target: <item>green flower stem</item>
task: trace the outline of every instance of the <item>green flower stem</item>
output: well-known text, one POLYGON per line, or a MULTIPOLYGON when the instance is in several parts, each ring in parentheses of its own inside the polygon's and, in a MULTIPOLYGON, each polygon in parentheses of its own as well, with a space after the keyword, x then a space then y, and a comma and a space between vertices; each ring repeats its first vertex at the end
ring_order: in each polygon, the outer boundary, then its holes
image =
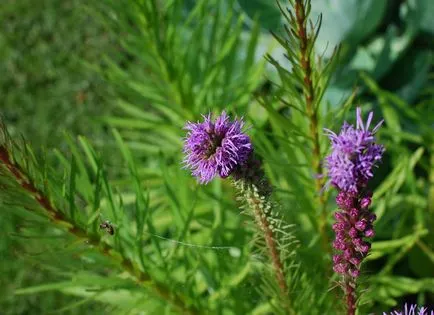
MULTIPOLYGON (((258 185, 253 184, 251 179, 241 178, 235 180, 235 186, 238 190, 242 199, 253 215, 254 219, 264 238, 269 257, 270 257, 277 283, 279 287, 282 303, 288 314, 293 314, 288 295, 289 292, 285 272, 284 265, 282 261, 280 252, 274 231, 274 220, 272 216, 272 206, 269 200, 269 196, 271 192, 271 187, 264 179, 262 175, 256 177, 261 178, 258 185)), ((257 169, 252 171, 262 173, 262 171, 257 169)))
POLYGON ((34 198, 47 213, 51 222, 61 227, 66 228, 68 232, 78 238, 82 238, 86 243, 95 247, 104 255, 116 262, 119 262, 119 257, 122 257, 120 263, 121 267, 131 275, 135 280, 139 284, 150 288, 157 297, 172 304, 181 314, 190 314, 192 315, 199 314, 199 311, 187 304, 186 299, 183 297, 170 291, 164 284, 156 282, 146 273, 142 271, 130 260, 114 249, 108 244, 104 242, 99 234, 95 233, 90 233, 83 228, 79 226, 68 218, 52 204, 48 196, 44 195, 32 182, 25 174, 20 166, 13 162, 6 147, 0 145, 0 161, 3 165, 10 173, 24 190, 34 197, 34 198))
MULTIPOLYGON (((311 39, 308 36, 306 25, 307 21, 305 2, 304 0, 295 0, 295 17, 297 28, 295 31, 299 40, 299 45, 300 53, 299 55, 301 67, 304 73, 303 84, 304 82, 304 92, 306 108, 306 112, 310 121, 310 134, 313 141, 313 150, 312 167, 316 175, 317 174, 322 174, 321 155, 318 128, 319 130, 318 118, 316 109, 314 108, 315 94, 315 90, 313 86, 311 60, 311 56, 310 52, 313 47, 309 47, 311 39)), ((318 176, 315 181, 316 189, 319 203, 321 207, 321 214, 319 218, 319 230, 322 240, 322 245, 325 252, 329 252, 331 251, 329 239, 325 228, 327 223, 326 205, 324 196, 321 192, 324 185, 324 179, 318 176)))

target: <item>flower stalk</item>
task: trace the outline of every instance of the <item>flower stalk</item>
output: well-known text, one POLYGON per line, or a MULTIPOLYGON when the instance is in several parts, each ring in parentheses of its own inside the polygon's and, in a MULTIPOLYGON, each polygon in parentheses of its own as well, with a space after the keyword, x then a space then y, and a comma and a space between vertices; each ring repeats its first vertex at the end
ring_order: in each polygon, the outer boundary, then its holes
POLYGON ((342 276, 341 284, 344 291, 348 315, 354 315, 356 311, 356 287, 362 261, 368 255, 371 245, 369 241, 375 234, 373 226, 376 216, 369 209, 371 202, 372 192, 367 189, 367 184, 373 176, 373 168, 381 159, 384 152, 384 147, 376 143, 374 135, 381 125, 382 121, 374 127, 372 131, 368 130, 374 113, 370 112, 366 125, 362 119, 360 107, 357 111, 357 124, 355 128, 345 122, 339 135, 326 129, 332 144, 332 152, 326 159, 330 184, 338 190, 336 201, 339 209, 334 215, 336 222, 332 225, 336 235, 332 246, 337 252, 333 257, 333 270, 342 276))
MULTIPOLYGON (((304 0, 295 0, 294 6, 295 12, 295 16, 291 15, 293 22, 293 30, 299 46, 299 65, 303 73, 303 91, 305 102, 305 108, 307 116, 309 120, 309 132, 313 143, 312 154, 312 168, 315 174, 321 175, 323 172, 321 160, 321 151, 319 137, 319 125, 317 111, 315 107, 316 96, 314 86, 312 71, 312 66, 311 53, 313 49, 314 39, 314 34, 309 34, 307 29, 308 15, 308 11, 304 0)), ((318 226, 322 241, 322 247, 325 252, 330 252, 329 240, 326 229, 327 220, 326 201, 323 193, 321 193, 324 185, 324 181, 322 176, 316 176, 315 183, 317 194, 317 199, 321 209, 318 226)))
POLYGON ((341 191, 335 199, 341 211, 337 211, 334 215, 336 222, 333 226, 336 236, 332 246, 339 252, 332 257, 334 265, 333 270, 337 273, 343 275, 343 286, 346 298, 345 297, 348 313, 350 315, 354 315, 356 310, 356 281, 360 274, 360 269, 362 261, 367 255, 370 249, 370 244, 367 240, 374 236, 373 223, 376 218, 375 214, 368 210, 371 200, 372 193, 368 191, 360 193, 359 196, 352 193, 341 191))
POLYGON ((285 274, 285 268, 278 242, 275 228, 280 228, 280 222, 273 212, 273 205, 270 199, 272 188, 265 176, 259 160, 255 157, 249 137, 242 132, 243 122, 240 118, 230 122, 228 115, 224 112, 214 120, 209 115, 204 117, 204 122, 186 123, 188 133, 184 143, 185 164, 200 183, 207 183, 217 176, 224 178, 232 175, 234 185, 238 192, 240 198, 253 217, 265 241, 266 250, 271 262, 280 294, 282 305, 288 313, 292 313, 288 293, 287 278, 285 274))
POLYGON ((272 264, 276 280, 279 287, 282 302, 288 312, 291 311, 290 301, 288 299, 288 286, 286 280, 284 264, 280 250, 277 241, 277 236, 274 229, 279 225, 278 219, 274 218, 273 205, 270 200, 272 191, 270 183, 268 182, 262 169, 260 161, 252 153, 247 162, 233 171, 233 175, 234 179, 233 183, 239 194, 242 202, 244 202, 254 218, 256 223, 260 230, 265 242, 268 255, 271 259, 272 264))

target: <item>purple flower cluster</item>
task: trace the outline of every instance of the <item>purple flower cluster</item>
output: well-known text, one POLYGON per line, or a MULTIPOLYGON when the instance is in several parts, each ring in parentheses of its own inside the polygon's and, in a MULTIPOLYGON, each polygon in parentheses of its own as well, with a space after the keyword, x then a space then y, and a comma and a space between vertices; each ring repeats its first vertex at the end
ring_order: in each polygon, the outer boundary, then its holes
MULTIPOLYGON (((431 311, 426 307, 421 306, 423 307, 417 308, 419 307, 415 304, 408 307, 406 303, 402 311, 394 311, 389 314, 392 315, 434 315, 434 310, 431 310, 431 311)), ((383 315, 387 315, 387 313, 383 311, 383 315)))
POLYGON ((191 169, 193 176, 197 177, 201 183, 207 183, 218 175, 223 178, 227 177, 233 172, 235 168, 244 164, 252 151, 252 147, 249 136, 245 135, 242 130, 244 123, 241 118, 231 121, 226 113, 222 111, 222 114, 213 121, 210 114, 207 116, 203 116, 204 121, 195 123, 188 122, 185 127, 188 132, 184 143, 185 165, 191 169))
POLYGON ((360 265, 363 259, 368 253, 370 249, 370 243, 364 240, 366 238, 371 238, 374 236, 373 223, 376 218, 375 214, 369 211, 368 208, 371 202, 371 196, 367 195, 360 200, 353 194, 342 191, 337 194, 336 201, 339 207, 343 211, 339 211, 334 214, 336 222, 333 226, 336 236, 332 247, 341 252, 333 256, 334 267, 334 271, 341 274, 348 274, 354 278, 358 278, 360 271, 360 265))
POLYGON ((357 123, 355 128, 345 122, 339 135, 329 130, 326 130, 330 138, 332 146, 332 152, 326 159, 331 184, 339 190, 336 201, 340 211, 335 213, 336 223, 332 226, 336 236, 332 246, 339 252, 333 257, 334 271, 355 280, 359 276, 361 262, 367 255, 370 249, 370 243, 366 240, 374 236, 373 223, 377 217, 367 209, 371 203, 372 193, 366 190, 367 183, 373 176, 372 170, 376 162, 380 161, 384 150, 383 146, 376 144, 374 135, 381 125, 382 121, 376 125, 372 131, 368 130, 374 114, 369 113, 366 126, 363 122, 360 108, 357 108, 357 123))
POLYGON ((357 123, 356 128, 345 122, 339 135, 330 130, 324 129, 328 134, 332 144, 332 152, 326 159, 331 184, 340 190, 353 193, 357 193, 359 189, 365 187, 369 179, 373 177, 372 169, 376 162, 380 160, 384 151, 384 147, 375 143, 374 135, 384 121, 380 121, 370 132, 369 127, 372 121, 373 113, 369 113, 365 126, 362 120, 360 108, 357 108, 357 123))

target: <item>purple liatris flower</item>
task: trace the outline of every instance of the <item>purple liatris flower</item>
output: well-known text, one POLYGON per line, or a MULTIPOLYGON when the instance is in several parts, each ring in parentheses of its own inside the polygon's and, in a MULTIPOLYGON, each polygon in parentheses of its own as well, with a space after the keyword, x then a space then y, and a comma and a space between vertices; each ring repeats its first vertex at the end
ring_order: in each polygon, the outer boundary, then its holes
POLYGON ((333 258, 334 266, 333 268, 335 272, 355 278, 359 276, 361 263, 368 253, 370 249, 370 244, 366 239, 372 238, 374 235, 373 223, 377 217, 367 209, 370 204, 371 195, 364 196, 361 200, 356 196, 350 193, 340 191, 336 197, 336 201, 341 211, 335 213, 335 217, 336 223, 332 225, 336 235, 333 247, 339 252, 333 258))
POLYGON ((240 119, 230 120, 224 111, 220 116, 213 120, 210 115, 204 117, 204 121, 195 123, 188 122, 185 127, 188 131, 184 144, 185 164, 202 183, 207 183, 218 175, 223 178, 232 177, 232 183, 237 190, 239 198, 243 203, 243 209, 250 209, 257 225, 264 238, 266 247, 272 264, 276 282, 279 288, 282 304, 285 309, 290 307, 287 299, 288 287, 285 266, 282 260, 280 243, 276 239, 278 233, 284 233, 285 227, 280 226, 280 217, 278 211, 273 211, 274 204, 271 200, 272 186, 265 176, 260 159, 254 154, 250 138, 242 130, 244 122, 240 119), (274 228, 277 223, 280 229, 274 228))
MULTIPOLYGON (((391 312, 390 315, 434 315, 434 310, 431 310, 431 311, 426 307, 422 307, 418 308, 418 306, 414 304, 415 305, 409 305, 408 307, 406 303, 402 311, 400 310, 396 310, 391 312)), ((383 311, 383 315, 387 315, 387 313, 383 311)))
POLYGON ((345 122, 339 135, 329 130, 326 130, 331 141, 332 151, 326 159, 326 165, 328 169, 329 181, 339 191, 336 200, 339 210, 335 214, 336 223, 332 226, 336 236, 332 246, 337 252, 333 257, 333 271, 343 275, 343 286, 345 291, 348 314, 355 314, 356 300, 355 294, 356 280, 360 273, 360 265, 369 252, 371 245, 367 239, 374 237, 373 223, 377 217, 368 208, 371 203, 372 193, 366 189, 369 179, 373 178, 373 167, 381 160, 384 150, 383 146, 376 144, 375 134, 381 125, 382 121, 375 126, 372 131, 368 130, 374 113, 369 113, 366 126, 363 122, 360 108, 357 108, 357 121, 356 128, 345 122))
POLYGON ((362 120, 360 108, 357 108, 357 124, 355 128, 345 122, 339 135, 327 129, 325 130, 328 134, 332 144, 332 152, 326 159, 329 177, 332 184, 340 190, 353 193, 357 193, 359 189, 365 187, 368 181, 373 176, 372 169, 376 162, 380 160, 384 151, 383 146, 376 144, 374 135, 384 121, 380 121, 370 132, 369 127, 372 121, 373 113, 369 113, 366 125, 365 126, 362 120))
POLYGON ((207 116, 203 116, 204 121, 195 123, 188 122, 185 127, 188 132, 184 144, 184 149, 185 157, 184 162, 187 167, 191 169, 193 175, 198 178, 201 183, 207 183, 218 175, 224 179, 231 174, 235 168, 245 163, 252 151, 252 146, 249 138, 242 130, 244 123, 241 118, 231 121, 226 113, 222 111, 222 114, 213 121, 210 114, 207 116))

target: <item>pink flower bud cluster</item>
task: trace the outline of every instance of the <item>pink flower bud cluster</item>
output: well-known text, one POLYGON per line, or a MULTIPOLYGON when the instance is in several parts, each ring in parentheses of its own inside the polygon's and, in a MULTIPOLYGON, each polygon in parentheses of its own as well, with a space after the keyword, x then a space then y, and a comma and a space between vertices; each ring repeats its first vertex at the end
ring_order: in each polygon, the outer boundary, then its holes
POLYGON ((373 227, 373 223, 376 218, 375 214, 369 211, 368 208, 371 202, 371 194, 367 194, 361 198, 352 193, 342 191, 337 194, 336 201, 341 210, 333 214, 337 222, 332 225, 336 236, 332 246, 337 250, 337 254, 333 256, 334 270, 335 272, 357 278, 360 273, 360 264, 369 252, 371 245, 368 240, 373 237, 375 233, 373 227))

